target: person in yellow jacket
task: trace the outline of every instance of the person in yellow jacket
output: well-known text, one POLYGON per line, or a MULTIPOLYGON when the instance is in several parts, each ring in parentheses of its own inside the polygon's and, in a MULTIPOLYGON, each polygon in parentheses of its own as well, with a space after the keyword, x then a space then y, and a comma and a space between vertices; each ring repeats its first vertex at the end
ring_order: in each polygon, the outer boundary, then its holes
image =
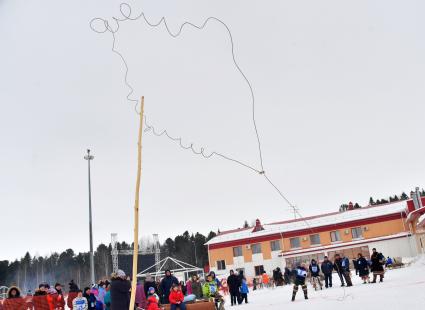
POLYGON ((216 308, 220 310, 224 310, 224 304, 225 302, 223 297, 219 294, 218 287, 217 283, 214 280, 211 274, 210 274, 206 276, 206 281, 204 284, 202 288, 204 298, 211 299, 213 299, 216 305, 216 308))

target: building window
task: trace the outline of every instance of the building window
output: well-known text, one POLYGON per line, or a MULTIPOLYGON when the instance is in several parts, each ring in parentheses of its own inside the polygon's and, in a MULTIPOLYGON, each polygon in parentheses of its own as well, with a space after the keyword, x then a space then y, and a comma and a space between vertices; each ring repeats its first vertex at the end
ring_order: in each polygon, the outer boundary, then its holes
POLYGON ((234 257, 238 257, 243 256, 242 251, 242 247, 240 246, 236 247, 234 247, 233 250, 233 255, 234 257))
POLYGON ((290 244, 291 248, 298 248, 302 247, 300 245, 300 238, 298 237, 294 237, 296 238, 290 238, 290 244))
POLYGON ((320 245, 321 243, 320 239, 320 235, 318 234, 313 234, 315 235, 310 235, 310 244, 313 245, 320 245))
POLYGON ((280 251, 281 249, 281 245, 280 240, 274 240, 276 241, 271 241, 270 243, 271 247, 271 251, 280 251))
POLYGON ((331 238, 331 242, 336 242, 341 241, 340 232, 338 231, 332 231, 330 234, 331 238))
POLYGON ((364 236, 362 236, 362 231, 361 227, 356 227, 351 229, 352 237, 354 239, 360 239, 364 236))
POLYGON ((263 265, 259 265, 261 266, 257 266, 253 267, 255 268, 255 275, 258 276, 262 275, 264 271, 264 269, 263 265))
POLYGON ((252 252, 252 254, 260 254, 262 253, 261 244, 254 244, 251 246, 252 252))
POLYGON ((225 270, 226 268, 225 260, 219 260, 221 261, 217 261, 217 269, 220 270, 225 270))

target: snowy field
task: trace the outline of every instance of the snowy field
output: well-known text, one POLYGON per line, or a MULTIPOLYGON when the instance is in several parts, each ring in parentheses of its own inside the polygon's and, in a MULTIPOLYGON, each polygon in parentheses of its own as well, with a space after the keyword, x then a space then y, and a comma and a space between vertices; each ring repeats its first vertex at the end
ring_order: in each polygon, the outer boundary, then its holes
MULTIPOLYGON (((353 286, 348 288, 340 287, 340 281, 336 274, 333 275, 333 288, 315 291, 309 283, 308 288, 308 300, 304 300, 303 293, 300 286, 295 302, 291 302, 292 290, 292 286, 281 287, 274 289, 266 289, 249 292, 249 304, 240 305, 234 307, 240 309, 260 309, 281 310, 287 307, 294 310, 299 309, 328 310, 335 309, 351 310, 368 309, 384 309, 391 310, 406 309, 413 310, 418 309, 425 310, 425 256, 409 267, 387 271, 383 283, 369 284, 363 284, 359 277, 352 272, 353 286)), ((226 300, 226 309, 234 308, 230 306, 230 301, 228 297, 226 300)))

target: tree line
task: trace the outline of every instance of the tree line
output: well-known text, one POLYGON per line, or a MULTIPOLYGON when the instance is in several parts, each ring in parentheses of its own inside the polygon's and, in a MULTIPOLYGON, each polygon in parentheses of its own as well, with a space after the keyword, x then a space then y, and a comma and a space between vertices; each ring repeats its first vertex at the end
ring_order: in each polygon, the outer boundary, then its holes
MULTIPOLYGON (((375 201, 373 197, 369 197, 369 204, 370 206, 374 205, 378 205, 399 201, 408 200, 409 196, 404 192, 402 192, 402 193, 399 197, 398 195, 390 196, 387 198, 378 199, 375 201)), ((346 204, 342 204, 339 208, 339 212, 343 212, 348 210, 350 205, 346 204)), ((362 206, 357 203, 356 202, 353 206, 354 209, 361 208, 361 207, 362 206)), ((423 189, 419 192, 421 196, 425 197, 425 189, 423 189)))
MULTIPOLYGON (((89 252, 85 252, 75 253, 73 249, 68 249, 60 253, 55 252, 47 256, 33 256, 28 252, 20 259, 14 261, 0 260, 0 286, 8 286, 15 285, 21 288, 25 294, 30 290, 34 291, 38 284, 46 282, 52 285, 58 282, 66 286, 72 278, 81 288, 90 284, 90 265, 89 252)), ((208 251, 205 243, 217 235, 211 231, 206 237, 200 233, 191 234, 187 231, 180 235, 176 236, 174 239, 170 238, 166 239, 164 243, 160 245, 161 259, 169 256, 202 268, 208 264, 208 251)), ((102 279, 109 278, 112 271, 112 255, 111 257, 112 245, 100 243, 94 253, 95 275, 97 279, 102 279)), ((119 267, 124 270, 127 274, 131 274, 131 263, 132 257, 119 255, 119 267)), ((142 254, 141 259, 145 264, 141 264, 138 268, 138 272, 151 265, 154 263, 154 257, 146 258, 142 254), (148 266, 146 265, 146 261, 151 264, 148 266)), ((125 242, 118 242, 117 245, 118 250, 129 250, 133 249, 133 245, 125 242)), ((140 245, 143 248, 154 246, 151 241, 142 239, 140 245)))

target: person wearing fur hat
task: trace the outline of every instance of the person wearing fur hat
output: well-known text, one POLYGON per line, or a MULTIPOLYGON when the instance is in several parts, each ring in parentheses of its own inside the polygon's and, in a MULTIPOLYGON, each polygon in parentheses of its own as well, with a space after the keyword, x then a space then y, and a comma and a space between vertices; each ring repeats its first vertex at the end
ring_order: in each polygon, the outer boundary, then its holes
POLYGON ((111 310, 117 310, 128 309, 130 304, 130 297, 131 283, 126 278, 124 271, 118 270, 115 277, 111 281, 111 310))
POLYGON ((385 270, 384 269, 385 262, 385 258, 382 253, 377 252, 376 248, 371 249, 373 252, 371 256, 371 270, 373 273, 373 281, 370 283, 376 283, 377 278, 379 275, 380 279, 380 282, 383 282, 385 270))
POLYGON ((17 309, 21 310, 25 309, 25 302, 21 295, 20 289, 15 286, 13 286, 8 289, 7 294, 7 299, 4 301, 3 306, 5 310, 13 310, 17 309))

